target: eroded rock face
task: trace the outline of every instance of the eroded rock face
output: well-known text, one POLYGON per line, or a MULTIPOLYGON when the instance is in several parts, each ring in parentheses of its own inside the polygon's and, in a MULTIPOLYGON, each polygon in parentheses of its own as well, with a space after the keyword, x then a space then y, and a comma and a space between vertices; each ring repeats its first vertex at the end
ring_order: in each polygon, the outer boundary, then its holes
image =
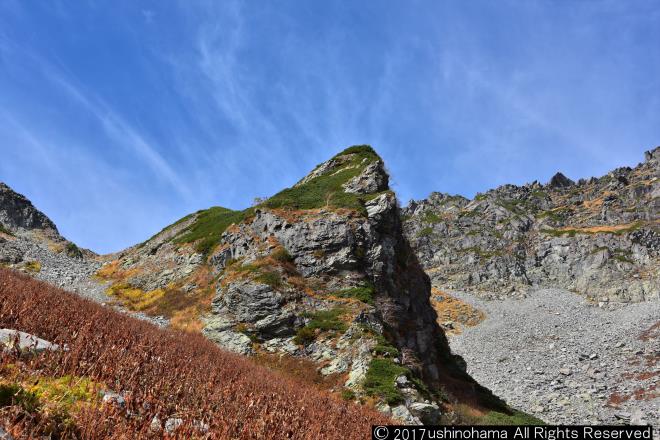
POLYGON ((38 229, 56 237, 60 237, 55 224, 46 216, 41 211, 37 210, 29 200, 22 195, 15 192, 5 184, 0 181, 0 223, 7 229, 11 231, 24 230, 31 230, 38 229))
POLYGON ((633 302, 656 298, 660 293, 660 198, 660 167, 658 159, 660 147, 646 154, 646 161, 634 168, 619 168, 600 178, 573 182, 558 173, 547 186, 536 182, 522 186, 505 185, 469 200, 462 197, 433 193, 428 199, 412 202, 404 209, 405 231, 423 265, 437 286, 479 292, 493 292, 497 295, 522 294, 531 286, 560 287, 582 293, 600 302, 633 302))
POLYGON ((77 292, 100 301, 104 300, 103 288, 91 278, 100 265, 95 259, 96 255, 89 250, 81 249, 60 235, 54 223, 25 197, 15 192, 5 184, 0 182, 0 265, 25 272, 41 280, 66 289, 77 292))
POLYGON ((388 188, 389 178, 380 159, 369 146, 352 147, 320 165, 294 186, 244 211, 234 211, 217 208, 197 212, 166 228, 151 239, 120 254, 103 269, 115 283, 144 290, 147 296, 169 289, 170 297, 186 302, 185 296, 210 291, 210 308, 202 318, 203 333, 222 347, 244 355, 292 357, 312 362, 320 375, 340 378, 349 396, 376 398, 390 412, 409 422, 436 419, 442 406, 439 396, 464 388, 468 395, 489 394, 461 370, 451 353, 430 301, 430 282, 404 235, 396 197, 388 188), (451 382, 455 389, 445 390, 446 382, 451 382))

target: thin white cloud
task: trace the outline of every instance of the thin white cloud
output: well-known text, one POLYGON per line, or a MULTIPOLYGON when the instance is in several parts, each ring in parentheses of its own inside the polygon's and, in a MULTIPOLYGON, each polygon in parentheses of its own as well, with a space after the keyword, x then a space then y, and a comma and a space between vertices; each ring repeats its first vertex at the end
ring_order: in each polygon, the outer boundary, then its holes
POLYGON ((117 113, 111 109, 107 103, 95 94, 83 90, 82 86, 77 86, 70 80, 65 77, 65 72, 39 57, 33 56, 40 66, 43 76, 96 117, 108 135, 120 146, 131 151, 144 160, 146 165, 159 177, 166 181, 181 195, 186 198, 190 198, 191 194, 188 187, 175 170, 163 157, 154 146, 149 143, 142 134, 117 113))

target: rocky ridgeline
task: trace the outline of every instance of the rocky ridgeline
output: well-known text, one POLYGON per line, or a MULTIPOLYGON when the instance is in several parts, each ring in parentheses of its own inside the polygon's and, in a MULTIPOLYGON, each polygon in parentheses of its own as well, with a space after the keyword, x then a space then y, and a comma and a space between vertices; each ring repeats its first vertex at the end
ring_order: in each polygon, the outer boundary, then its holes
POLYGON ((29 273, 37 278, 56 286, 70 290, 99 301, 108 300, 104 293, 104 287, 91 278, 101 265, 95 259, 95 254, 89 250, 81 249, 60 235, 54 223, 25 197, 15 192, 5 184, 0 182, 0 266, 9 267, 29 273))
POLYGON ((602 177, 574 182, 558 172, 546 185, 535 182, 523 186, 505 185, 476 196, 473 200, 434 192, 428 199, 411 202, 403 211, 405 232, 422 264, 436 285, 450 289, 465 290, 492 296, 523 295, 531 287, 558 287, 581 293, 600 303, 635 302, 658 298, 660 288, 660 147, 646 153, 645 161, 634 168, 619 168, 602 177))
MULTIPOLYGON (((321 375, 343 385, 343 395, 350 399, 375 399, 381 410, 407 422, 437 422, 448 396, 471 399, 482 407, 504 409, 500 402, 463 372, 460 360, 452 356, 430 301, 431 284, 404 236, 395 194, 390 191, 382 160, 367 146, 352 147, 319 166, 297 184, 242 212, 217 207, 197 212, 168 227, 149 240, 119 254, 99 272, 113 283, 113 294, 130 302, 136 291, 154 300, 154 311, 162 301, 198 307, 200 302, 210 306, 198 309, 203 333, 221 346, 248 356, 284 356, 312 361, 321 375), (195 305, 186 302, 186 298, 199 302, 195 305)), ((175 312, 172 323, 180 319, 175 312)))

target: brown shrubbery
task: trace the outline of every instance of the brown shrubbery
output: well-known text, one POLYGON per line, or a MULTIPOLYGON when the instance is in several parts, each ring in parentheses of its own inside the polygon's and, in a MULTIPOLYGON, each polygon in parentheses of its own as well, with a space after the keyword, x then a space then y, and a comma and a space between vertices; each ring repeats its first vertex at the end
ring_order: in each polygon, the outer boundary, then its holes
POLYGON ((161 329, 12 271, 0 268, 0 328, 11 328, 27 332, 61 345, 68 349, 28 357, 14 353, 2 353, 0 372, 5 383, 10 375, 14 378, 80 378, 125 396, 125 405, 103 404, 97 398, 77 407, 67 420, 53 420, 48 413, 36 413, 10 399, 0 400, 0 422, 16 436, 30 438, 45 434, 86 439, 115 438, 161 438, 168 433, 151 428, 154 417, 164 426, 166 419, 182 419, 182 423, 171 436, 181 438, 251 438, 350 439, 369 438, 371 424, 387 423, 387 419, 373 410, 343 402, 338 398, 265 369, 244 358, 222 351, 200 335, 161 329))

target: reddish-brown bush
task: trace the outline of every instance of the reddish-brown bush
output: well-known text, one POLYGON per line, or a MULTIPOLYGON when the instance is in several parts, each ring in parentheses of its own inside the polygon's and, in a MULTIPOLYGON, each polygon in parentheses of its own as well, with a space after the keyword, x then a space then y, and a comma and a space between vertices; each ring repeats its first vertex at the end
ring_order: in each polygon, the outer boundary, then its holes
MULTIPOLYGON (((338 398, 254 364, 249 360, 223 351, 200 335, 164 330, 12 271, 0 268, 0 328, 11 328, 27 332, 59 344, 66 344, 68 349, 44 354, 21 360, 7 353, 2 356, 2 366, 19 363, 36 374, 55 377, 67 375, 86 377, 126 396, 126 404, 122 410, 110 405, 95 406, 76 414, 74 427, 66 435, 89 439, 110 438, 159 438, 167 434, 151 431, 150 424, 155 415, 162 421, 172 417, 185 420, 173 435, 180 438, 329 439, 349 439, 370 438, 370 425, 389 422, 376 411, 344 402, 338 398), (200 423, 208 424, 208 433, 196 429, 200 423)), ((44 427, 42 419, 6 409, 0 413, 5 426, 27 438, 38 435, 44 427)))

